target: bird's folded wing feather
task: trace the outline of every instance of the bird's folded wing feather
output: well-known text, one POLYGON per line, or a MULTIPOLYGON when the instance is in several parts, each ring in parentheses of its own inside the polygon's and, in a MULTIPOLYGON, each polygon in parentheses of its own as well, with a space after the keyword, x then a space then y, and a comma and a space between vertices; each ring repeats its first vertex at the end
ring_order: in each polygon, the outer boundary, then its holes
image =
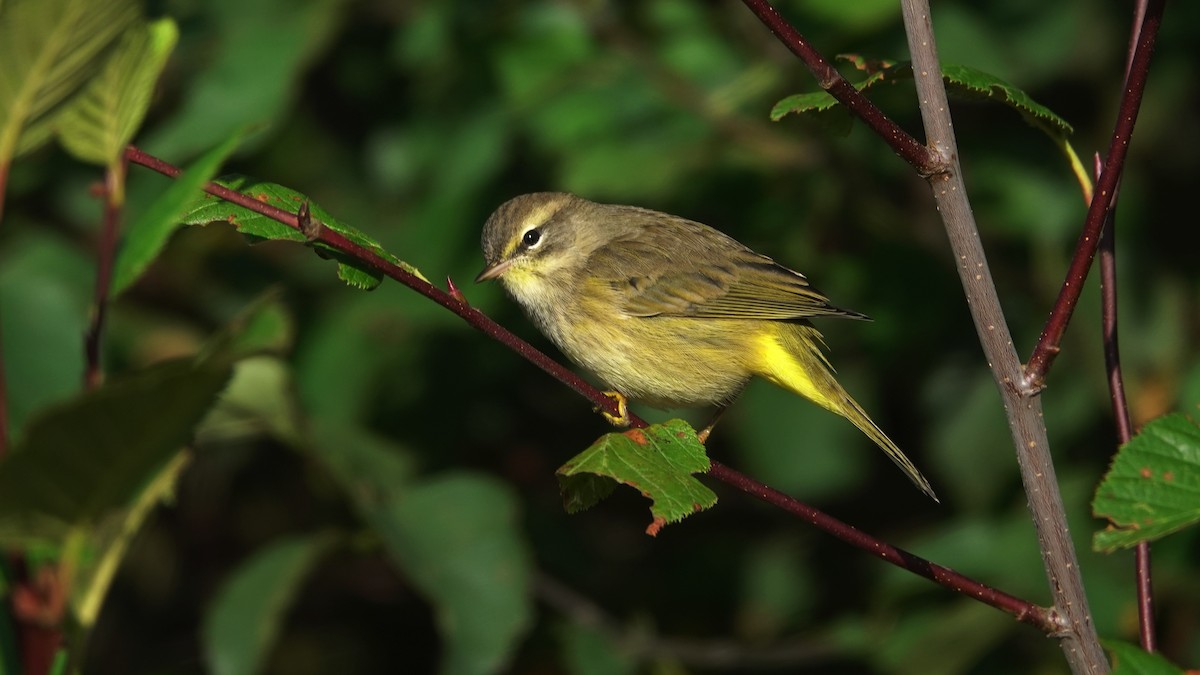
POLYGON ((709 318, 783 320, 827 316, 867 318, 860 314, 832 306, 826 297, 812 287, 804 276, 748 249, 729 251, 727 245, 720 251, 689 250, 685 248, 674 250, 636 241, 622 241, 618 253, 611 247, 603 247, 591 256, 586 270, 593 279, 602 280, 623 297, 623 310, 626 315, 639 317, 670 316, 709 318))

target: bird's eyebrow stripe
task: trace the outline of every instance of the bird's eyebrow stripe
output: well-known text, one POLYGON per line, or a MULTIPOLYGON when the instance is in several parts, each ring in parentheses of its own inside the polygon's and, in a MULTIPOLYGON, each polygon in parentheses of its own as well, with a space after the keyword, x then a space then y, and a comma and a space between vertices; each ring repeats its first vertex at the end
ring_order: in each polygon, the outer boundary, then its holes
POLYGON ((523 220, 520 232, 522 237, 516 237, 505 249, 502 253, 503 257, 509 257, 520 246, 523 235, 531 229, 543 224, 562 208, 567 200, 567 195, 562 198, 548 201, 538 206, 527 214, 523 220))

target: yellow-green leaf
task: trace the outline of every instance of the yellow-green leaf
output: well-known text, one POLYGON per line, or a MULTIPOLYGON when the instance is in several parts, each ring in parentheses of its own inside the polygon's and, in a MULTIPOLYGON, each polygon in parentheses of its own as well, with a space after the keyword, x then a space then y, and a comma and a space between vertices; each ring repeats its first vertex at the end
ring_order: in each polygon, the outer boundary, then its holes
POLYGON ((100 71, 64 111, 56 126, 63 146, 72 154, 82 161, 104 165, 116 162, 142 123, 158 78, 178 39, 178 28, 170 18, 140 23, 126 31, 100 71))
POLYGON ((106 52, 116 39, 139 16, 140 4, 134 0, 11 0, 0 12, 0 165, 39 146, 51 136, 53 123, 65 104, 83 85, 102 63, 106 52))

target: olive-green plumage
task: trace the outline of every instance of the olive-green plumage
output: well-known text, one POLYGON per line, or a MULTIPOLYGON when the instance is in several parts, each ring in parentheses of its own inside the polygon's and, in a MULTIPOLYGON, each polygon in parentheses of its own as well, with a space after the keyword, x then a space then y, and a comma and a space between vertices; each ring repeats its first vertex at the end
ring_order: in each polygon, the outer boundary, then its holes
POLYGON ((808 319, 822 316, 866 318, 860 314, 834 307, 803 275, 780 265, 711 227, 672 215, 631 206, 599 204, 565 193, 537 193, 519 196, 501 205, 485 224, 481 242, 488 266, 476 280, 498 279, 541 329, 566 355, 626 397, 660 407, 724 405, 735 399, 752 376, 760 376, 850 420, 888 455, 924 493, 936 499, 926 479, 838 383, 821 349, 822 337, 808 319))

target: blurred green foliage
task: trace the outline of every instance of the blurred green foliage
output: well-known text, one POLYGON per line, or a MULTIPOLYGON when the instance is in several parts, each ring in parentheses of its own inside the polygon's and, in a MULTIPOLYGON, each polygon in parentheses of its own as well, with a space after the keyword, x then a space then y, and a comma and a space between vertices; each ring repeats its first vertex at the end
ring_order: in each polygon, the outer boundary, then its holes
MULTIPOLYGON (((114 377, 196 351, 268 288, 279 288, 259 355, 237 362, 231 387, 203 424, 172 503, 152 513, 130 547, 82 656, 86 673, 214 673, 203 626, 227 611, 228 593, 270 563, 293 594, 257 628, 275 636, 260 659, 266 673, 744 671, 751 661, 719 661, 697 644, 784 655, 756 670, 823 673, 1065 673, 1056 643, 999 613, 874 560, 712 481, 721 504, 651 538, 644 536, 646 503, 626 489, 582 515, 564 513, 553 470, 608 429, 586 402, 431 302, 391 282, 369 293, 348 288, 302 245, 277 241, 250 247, 227 225, 183 228, 110 309, 104 361, 114 377), (574 591, 565 600, 545 580, 574 591)), ((150 5, 179 24, 180 36, 136 143, 182 166, 243 128, 258 130, 226 168, 302 192, 436 281, 453 277, 473 303, 536 345, 551 349, 495 286, 466 286, 482 265, 477 235, 491 209, 513 195, 547 188, 660 209, 709 223, 805 273, 837 303, 873 316, 874 323, 823 322, 833 361, 848 388, 931 479, 945 503, 931 505, 841 419, 757 383, 713 435, 712 455, 891 542, 1040 604, 1049 598, 1001 410, 926 185, 861 127, 839 137, 794 116, 773 124, 767 115, 780 98, 817 88, 802 67, 740 4, 675 0, 386 3, 168 0, 150 5)), ((1117 230, 1125 376, 1135 423, 1200 404, 1200 232, 1188 217, 1200 148, 1194 30, 1200 7, 1175 2, 1168 12, 1122 188, 1117 230)), ((47 146, 13 164, 0 234, 0 321, 12 432, 19 442, 46 408, 77 396, 101 208, 88 189, 102 174, 47 146)), ((959 103, 953 111, 968 186, 1019 353, 1028 354, 1059 286, 1085 206, 1059 151, 1003 106, 959 103)), ((942 60, 987 71, 1020 88, 1075 126, 1074 147, 1085 157, 1107 146, 1120 86, 1129 18, 1123 6, 1017 0, 1005 3, 937 2, 933 18, 942 60)), ((1051 440, 1095 619, 1102 636, 1136 642, 1131 553, 1092 553, 1090 498, 1115 449, 1092 278, 1043 394, 1051 440)), ((822 52, 904 59, 907 51, 896 4, 792 0, 779 7, 822 52)), ((1175 663, 1200 664, 1198 536, 1194 527, 1154 544, 1162 649, 1175 663)), ((125 223, 136 222, 171 183, 131 166, 125 223)), ((873 88, 870 95, 908 130, 921 129, 909 84, 873 88)))

